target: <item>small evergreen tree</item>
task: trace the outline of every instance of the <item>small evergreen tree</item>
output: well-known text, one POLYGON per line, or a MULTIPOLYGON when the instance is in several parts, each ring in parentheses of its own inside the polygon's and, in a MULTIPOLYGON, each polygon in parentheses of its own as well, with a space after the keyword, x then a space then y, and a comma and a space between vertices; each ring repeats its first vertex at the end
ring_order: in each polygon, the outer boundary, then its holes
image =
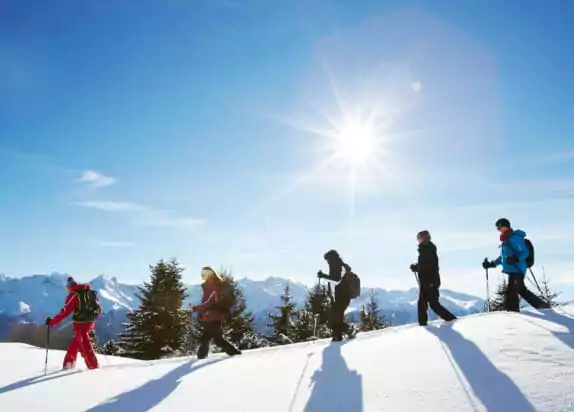
POLYGON ((380 309, 377 300, 377 295, 375 291, 371 290, 369 298, 367 305, 363 307, 360 313, 360 331, 368 331, 386 328, 388 326, 384 320, 384 317, 379 314, 380 309))
POLYGON ((230 316, 226 321, 223 328, 224 334, 228 339, 240 349, 246 349, 253 348, 259 341, 254 330, 253 321, 254 323, 254 317, 251 311, 247 310, 245 299, 242 291, 238 284, 234 279, 231 273, 223 269, 220 274, 224 284, 226 283, 230 285, 233 291, 235 298, 235 305, 231 312, 230 316))
POLYGON ((114 356, 119 354, 120 353, 118 343, 112 340, 108 340, 101 346, 101 350, 100 353, 107 355, 114 356))
POLYGON ((295 305, 289 291, 289 285, 287 284, 281 297, 281 305, 275 307, 279 311, 276 315, 271 313, 267 315, 271 322, 268 326, 273 328, 273 339, 279 343, 292 343, 294 326, 293 321, 294 315, 296 314, 295 309, 295 305))
POLYGON ((182 282, 182 274, 183 270, 175 259, 168 262, 161 260, 154 266, 150 266, 151 276, 150 281, 138 288, 138 297, 141 303, 138 309, 127 314, 126 331, 120 335, 120 345, 126 356, 147 360, 156 359, 179 352, 183 347, 187 321, 186 311, 181 310, 182 304, 186 296, 186 289, 182 282))
POLYGON ((499 282, 497 289, 495 293, 495 297, 490 299, 489 306, 489 311, 507 311, 509 307, 508 302, 508 288, 509 286, 506 277, 503 277, 499 282))
POLYGON ((92 330, 89 335, 90 336, 90 340, 94 349, 96 353, 101 353, 101 349, 99 345, 99 339, 95 330, 92 330))
POLYGON ((303 308, 298 311, 293 330, 294 340, 298 342, 319 338, 325 338, 331 335, 329 326, 330 316, 331 302, 329 298, 328 288, 318 283, 310 290, 303 308))
POLYGON ((542 267, 543 273, 543 277, 539 281, 533 276, 535 275, 528 276, 529 281, 533 284, 536 289, 537 294, 543 301, 547 303, 551 306, 558 306, 557 298, 562 293, 553 291, 550 285, 550 279, 547 278, 545 272, 544 267, 542 267))

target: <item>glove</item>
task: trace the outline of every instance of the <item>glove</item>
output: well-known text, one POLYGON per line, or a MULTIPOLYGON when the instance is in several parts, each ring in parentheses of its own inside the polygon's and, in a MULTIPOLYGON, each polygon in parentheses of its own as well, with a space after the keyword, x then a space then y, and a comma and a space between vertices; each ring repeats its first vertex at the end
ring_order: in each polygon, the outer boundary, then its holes
POLYGON ((411 264, 410 267, 410 269, 413 273, 418 272, 418 265, 416 264, 411 264))
POLYGON ((510 264, 514 264, 518 263, 519 259, 515 256, 511 256, 506 258, 506 263, 510 264))
POLYGON ((45 323, 45 325, 49 327, 51 326, 50 324, 52 320, 52 318, 51 317, 47 317, 45 323))
POLYGON ((496 266, 493 262, 489 261, 486 258, 482 263, 482 267, 485 269, 491 268, 495 268, 496 266))
POLYGON ((325 275, 320 269, 317 274, 317 277, 320 278, 326 277, 325 276, 325 275))

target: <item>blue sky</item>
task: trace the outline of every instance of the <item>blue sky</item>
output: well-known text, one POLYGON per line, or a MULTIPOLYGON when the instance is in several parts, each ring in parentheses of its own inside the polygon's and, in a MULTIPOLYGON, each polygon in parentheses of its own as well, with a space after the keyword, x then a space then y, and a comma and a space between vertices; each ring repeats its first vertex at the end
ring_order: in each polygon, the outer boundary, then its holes
POLYGON ((503 215, 528 232, 536 247, 539 274, 542 266, 557 286, 574 298, 574 260, 570 249, 574 206, 573 67, 574 4, 566 1, 525 3, 518 1, 449 2, 312 1, 267 2, 254 0, 99 2, 7 0, 0 7, 0 272, 15 277, 58 270, 88 279, 102 273, 135 283, 148 277, 147 266, 160 258, 176 257, 187 267, 186 280, 196 282, 201 265, 228 266, 240 277, 284 276, 309 284, 323 264, 322 255, 328 248, 338 248, 366 285, 405 289, 415 284, 407 266, 416 258, 415 233, 429 228, 440 250, 443 287, 484 295, 483 257, 496 257, 498 241, 493 222, 503 215), (368 113, 375 113, 377 153, 355 171, 348 159, 331 162, 333 140, 322 135, 344 129, 351 118, 365 120, 368 113))

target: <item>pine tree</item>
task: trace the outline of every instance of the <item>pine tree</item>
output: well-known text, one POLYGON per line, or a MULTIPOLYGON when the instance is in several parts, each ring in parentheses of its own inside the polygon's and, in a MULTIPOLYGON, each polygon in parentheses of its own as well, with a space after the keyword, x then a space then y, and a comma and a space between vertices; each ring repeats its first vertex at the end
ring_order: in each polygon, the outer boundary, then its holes
POLYGON ((102 345, 100 354, 101 353, 105 355, 109 355, 113 356, 121 354, 120 353, 119 347, 117 343, 118 342, 116 342, 112 340, 108 340, 102 345))
POLYGON ((272 321, 268 326, 273 328, 273 338, 276 342, 285 344, 288 343, 293 343, 294 328, 293 319, 296 313, 295 310, 295 304, 292 300, 289 290, 289 285, 286 284, 283 295, 281 297, 281 305, 274 307, 278 310, 278 314, 268 314, 268 318, 272 321))
POLYGON ((222 278, 223 284, 227 284, 231 286, 235 300, 235 305, 232 309, 229 319, 225 321, 223 330, 225 337, 240 349, 248 349, 257 347, 260 341, 256 335, 253 324, 254 320, 254 316, 247 308, 245 299, 242 291, 230 272, 222 270, 220 274, 222 278))
POLYGON ((89 335, 90 336, 90 340, 94 349, 96 353, 101 353, 101 348, 99 345, 99 340, 97 334, 95 330, 92 330, 89 335))
POLYGON ((298 342, 318 338, 328 338, 331 334, 329 326, 331 301, 330 301, 327 287, 317 283, 313 289, 309 293, 303 308, 298 312, 297 317, 294 323, 294 340, 298 342))
POLYGON ((187 313, 186 332, 185 330, 183 350, 186 355, 190 355, 196 352, 199 346, 201 333, 202 333, 202 328, 197 316, 192 313, 189 309, 187 313))
POLYGON ((168 262, 161 260, 154 266, 150 266, 151 276, 150 281, 138 288, 138 297, 141 303, 138 309, 127 314, 126 331, 120 335, 121 340, 120 345, 126 356, 147 360, 156 359, 179 352, 183 348, 187 319, 186 312, 180 309, 186 296, 186 289, 182 282, 182 274, 183 270, 175 259, 168 262))
POLYGON ((380 309, 377 300, 377 295, 375 291, 371 290, 369 298, 367 305, 363 307, 360 313, 360 331, 369 331, 373 330, 382 329, 388 327, 384 320, 384 317, 379 314, 380 309))
POLYGON ((543 301, 547 303, 551 306, 558 306, 559 304, 557 301, 558 296, 562 293, 558 292, 554 292, 550 286, 550 279, 547 278, 545 271, 543 266, 542 268, 543 274, 543 278, 538 281, 532 273, 531 276, 527 276, 532 285, 533 284, 536 289, 537 294, 543 301))
POLYGON ((495 293, 495 297, 490 299, 489 306, 490 311, 508 311, 508 297, 507 293, 508 289, 508 282, 505 276, 500 281, 498 285, 495 293))

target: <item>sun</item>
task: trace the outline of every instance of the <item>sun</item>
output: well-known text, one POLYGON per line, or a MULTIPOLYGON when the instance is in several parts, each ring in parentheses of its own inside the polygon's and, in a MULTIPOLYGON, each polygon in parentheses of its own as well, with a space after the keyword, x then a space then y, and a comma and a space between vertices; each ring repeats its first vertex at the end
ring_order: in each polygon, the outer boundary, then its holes
POLYGON ((368 124, 353 122, 343 126, 339 133, 335 137, 335 155, 339 158, 344 160, 354 166, 361 165, 366 163, 375 156, 376 148, 376 139, 375 134, 368 124))

